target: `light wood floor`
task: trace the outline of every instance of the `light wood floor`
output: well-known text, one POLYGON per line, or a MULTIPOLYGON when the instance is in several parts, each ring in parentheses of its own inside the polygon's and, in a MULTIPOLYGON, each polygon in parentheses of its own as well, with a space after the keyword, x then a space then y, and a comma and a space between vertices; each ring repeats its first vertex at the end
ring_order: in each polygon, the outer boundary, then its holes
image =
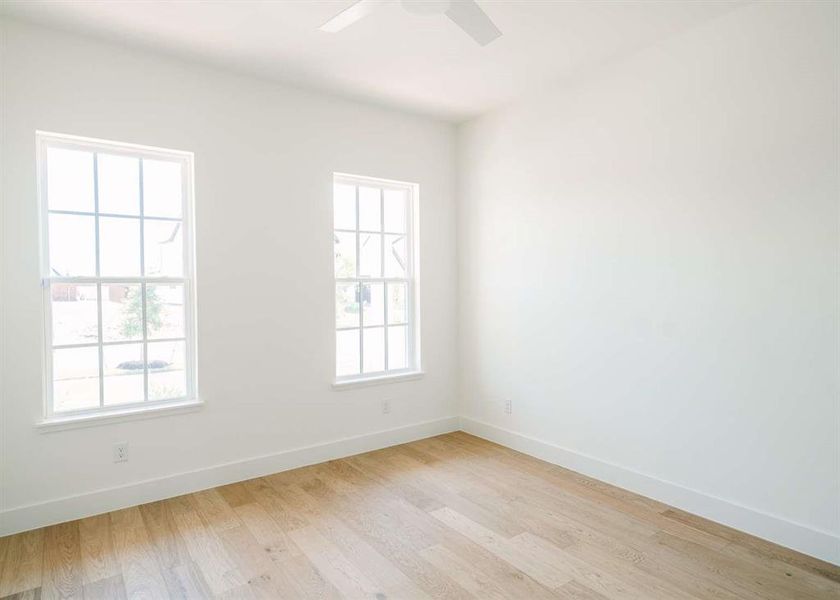
POLYGON ((364 598, 591 599, 620 598, 676 600, 694 598, 769 600, 840 599, 840 568, 830 565, 462 433, 453 433, 396 447, 19 534, 0 539, 0 595, 21 598, 364 598))

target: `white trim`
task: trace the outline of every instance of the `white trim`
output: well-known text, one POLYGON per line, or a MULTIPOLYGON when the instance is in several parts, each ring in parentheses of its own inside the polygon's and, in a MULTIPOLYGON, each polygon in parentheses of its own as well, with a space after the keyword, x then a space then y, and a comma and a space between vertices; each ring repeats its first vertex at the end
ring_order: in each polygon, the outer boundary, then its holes
POLYGON ((453 416, 331 441, 195 470, 72 496, 54 499, 46 502, 15 507, 0 512, 0 536, 6 535, 146 503, 296 468, 366 452, 458 430, 459 418, 453 416))
MULTIPOLYGON (((103 359, 104 346, 102 314, 103 286, 112 283, 140 283, 143 330, 141 340, 131 340, 142 344, 144 364, 148 363, 148 336, 146 318, 146 284, 182 285, 184 297, 184 330, 186 394, 188 403, 199 407, 197 384, 195 270, 194 205, 194 156, 192 152, 168 149, 40 131, 36 131, 37 191, 41 225, 40 232, 41 278, 44 319, 43 420, 38 427, 60 423, 63 429, 70 422, 79 422, 82 417, 88 421, 94 413, 112 420, 115 412, 104 406, 104 391, 105 379, 103 359), (94 209, 92 213, 81 211, 57 211, 61 214, 82 214, 93 217, 95 237, 95 276, 69 277, 53 277, 50 268, 49 241, 49 210, 47 183, 47 150, 52 147, 82 149, 92 153, 94 209), (103 152, 136 158, 138 162, 139 214, 120 216, 137 220, 140 228, 140 276, 128 277, 102 277, 100 267, 100 218, 105 215, 99 212, 99 198, 98 155, 103 152), (53 350, 68 347, 94 347, 98 349, 99 401, 96 409, 73 412, 86 414, 55 413, 53 403, 53 350), (50 285, 60 282, 97 285, 97 317, 98 339, 95 345, 52 345, 52 302, 50 285), (178 163, 181 169, 182 201, 180 218, 157 219, 145 216, 143 169, 145 159, 161 159, 178 163), (183 272, 181 277, 147 277, 145 266, 145 223, 147 219, 181 223, 183 272)), ((148 368, 143 368, 143 404, 123 407, 116 412, 129 411, 133 414, 143 410, 159 410, 163 402, 177 409, 184 404, 183 399, 149 400, 148 368)))
MULTIPOLYGON (((100 345, 104 347, 137 344, 144 343, 143 338, 135 340, 103 341, 101 344, 96 342, 91 342, 68 344, 59 344, 53 345, 53 349, 62 349, 99 347, 100 345)), ((184 342, 187 340, 183 337, 178 337, 174 338, 153 338, 145 340, 150 343, 180 342, 184 342)))
POLYGON ((127 408, 111 410, 100 410, 83 413, 77 413, 58 417, 46 418, 34 425, 41 433, 45 433, 115 423, 196 411, 205 404, 200 399, 176 402, 167 401, 153 405, 143 404, 136 404, 127 408))
POLYGON ((373 187, 385 187, 391 189, 396 189, 401 190, 419 185, 411 182, 367 176, 338 172, 333 172, 334 182, 352 185, 369 185, 373 187))
MULTIPOLYGON (((79 211, 59 209, 50 209, 49 214, 56 214, 78 216, 94 217, 96 216, 110 218, 133 220, 141 220, 141 215, 95 212, 79 211)), ((183 221, 178 217, 173 217, 153 216, 143 215, 142 219, 151 221, 174 222, 183 221)), ((142 171, 140 177, 141 199, 142 197, 142 171)), ((142 160, 140 169, 142 170, 142 160)), ((143 255, 141 253, 141 263, 143 255)), ((141 267, 141 272, 144 270, 141 267)))
POLYGON ((164 157, 175 155, 185 158, 193 159, 193 152, 131 143, 52 132, 41 130, 36 130, 36 136, 45 138, 49 138, 59 144, 63 144, 68 147, 75 148, 82 146, 95 150, 105 148, 111 153, 142 157, 154 154, 164 157))
POLYGON ((641 473, 626 467, 607 462, 557 445, 471 418, 461 416, 461 430, 546 461, 637 493, 722 524, 840 566, 840 536, 799 523, 696 490, 641 473))
POLYGON ((352 379, 342 380, 337 380, 331 384, 334 390, 344 390, 392 383, 396 383, 421 379, 426 374, 421 371, 412 371, 405 373, 392 373, 369 377, 357 377, 352 379))
POLYGON ((75 277, 50 276, 42 279, 43 286, 47 286, 51 283, 65 283, 81 285, 93 285, 97 283, 102 283, 103 285, 118 284, 138 284, 143 283, 165 285, 177 285, 185 283, 185 277, 147 277, 137 276, 115 277, 108 276, 104 277, 83 276, 75 277))
MULTIPOLYGON (((333 191, 336 184, 353 186, 355 191, 355 229, 333 229, 333 233, 353 234, 355 241, 355 277, 335 277, 335 262, 331 265, 334 275, 333 294, 337 284, 354 284, 359 301, 359 326, 334 327, 334 351, 337 347, 337 334, 342 331, 359 331, 359 372, 350 375, 336 376, 333 384, 334 388, 354 387, 394 381, 390 376, 412 375, 421 371, 420 333, 418 280, 419 274, 419 184, 385 179, 333 172, 333 191), (405 220, 405 232, 385 232, 385 190, 397 190, 406 193, 405 220), (404 277, 385 276, 385 240, 387 235, 396 235, 404 237, 406 242, 406 267, 404 277), (360 220, 360 189, 363 185, 379 189, 380 231, 362 230, 360 220), (384 370, 375 372, 365 372, 365 347, 364 341, 366 330, 383 329, 384 370), (383 324, 366 326, 363 304, 364 286, 381 283, 383 287, 383 324), (361 275, 361 248, 360 241, 363 234, 380 236, 380 267, 378 276, 361 275), (388 357, 389 333, 391 326, 405 326, 405 367, 391 371, 388 357), (388 304, 388 287, 392 284, 405 285, 405 320, 401 323, 389 323, 388 304)), ((337 371, 337 357, 334 352, 334 362, 337 371)))

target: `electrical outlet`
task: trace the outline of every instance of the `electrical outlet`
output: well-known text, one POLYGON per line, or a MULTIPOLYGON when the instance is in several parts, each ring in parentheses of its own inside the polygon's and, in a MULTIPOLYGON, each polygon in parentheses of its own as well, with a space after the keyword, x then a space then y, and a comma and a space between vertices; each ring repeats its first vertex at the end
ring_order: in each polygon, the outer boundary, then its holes
POLYGON ((128 442, 121 442, 123 443, 118 443, 113 446, 113 460, 115 463, 124 462, 128 461, 128 442))
POLYGON ((504 411, 506 415, 512 415, 512 400, 508 399, 506 399, 504 405, 504 411))
POLYGON ((382 414, 386 414, 386 415, 391 413, 391 400, 387 399, 382 401, 382 414))

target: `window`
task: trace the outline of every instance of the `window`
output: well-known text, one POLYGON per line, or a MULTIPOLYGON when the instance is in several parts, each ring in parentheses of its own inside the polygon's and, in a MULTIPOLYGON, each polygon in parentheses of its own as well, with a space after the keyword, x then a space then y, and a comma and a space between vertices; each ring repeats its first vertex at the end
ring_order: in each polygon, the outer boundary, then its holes
POLYGON ((182 404, 195 399, 195 345, 191 207, 192 181, 192 154, 38 132, 39 193, 42 210, 42 264, 47 341, 46 366, 46 419, 182 404))
POLYGON ((417 185, 335 174, 334 179, 334 258, 335 280, 336 380, 340 382, 416 372, 420 368, 417 347, 416 306, 415 218, 417 195, 417 185))

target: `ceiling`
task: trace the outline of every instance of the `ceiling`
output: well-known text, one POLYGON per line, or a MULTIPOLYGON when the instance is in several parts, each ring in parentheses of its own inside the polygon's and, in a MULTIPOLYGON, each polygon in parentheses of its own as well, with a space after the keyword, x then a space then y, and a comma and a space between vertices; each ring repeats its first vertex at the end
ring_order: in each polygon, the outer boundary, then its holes
POLYGON ((397 0, 388 2, 366 18, 338 33, 321 32, 319 26, 354 0, 201 1, 109 0, 2 0, 0 12, 16 18, 171 54, 297 85, 337 93, 455 121, 464 120, 505 103, 529 91, 578 77, 587 71, 715 17, 741 4, 736 1, 649 0, 643 1, 477 0, 505 35, 485 47, 480 47, 443 15, 419 16, 406 12, 397 0))

